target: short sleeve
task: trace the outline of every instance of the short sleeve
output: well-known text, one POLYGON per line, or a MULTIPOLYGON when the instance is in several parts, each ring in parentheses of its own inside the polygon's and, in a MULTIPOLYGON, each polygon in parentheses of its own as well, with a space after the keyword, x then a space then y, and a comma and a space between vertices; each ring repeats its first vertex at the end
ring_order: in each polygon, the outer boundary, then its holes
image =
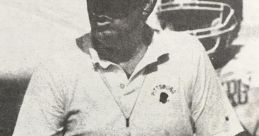
POLYGON ((55 80, 55 75, 50 74, 44 67, 39 67, 33 74, 27 90, 24 97, 23 103, 20 110, 13 135, 14 136, 57 136, 62 135, 62 129, 63 131, 62 123, 64 112, 63 100, 61 90, 58 86, 55 80))
POLYGON ((222 90, 221 85, 216 74, 208 57, 206 53, 202 51, 201 55, 197 55, 198 57, 194 61, 198 62, 196 66, 195 71, 196 75, 195 75, 193 80, 192 97, 192 104, 191 108, 192 116, 194 120, 195 124, 196 136, 234 136, 239 133, 243 131, 243 130, 229 101, 228 101, 226 93, 222 90))

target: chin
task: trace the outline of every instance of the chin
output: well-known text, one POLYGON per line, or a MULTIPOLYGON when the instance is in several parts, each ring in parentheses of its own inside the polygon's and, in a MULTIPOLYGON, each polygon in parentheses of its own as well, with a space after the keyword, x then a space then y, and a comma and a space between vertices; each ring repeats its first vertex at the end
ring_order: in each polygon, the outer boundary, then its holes
POLYGON ((93 34, 96 40, 97 40, 101 43, 105 45, 103 46, 110 47, 117 47, 115 46, 118 41, 121 40, 121 34, 115 31, 109 30, 104 30, 106 31, 98 32, 94 32, 93 34))

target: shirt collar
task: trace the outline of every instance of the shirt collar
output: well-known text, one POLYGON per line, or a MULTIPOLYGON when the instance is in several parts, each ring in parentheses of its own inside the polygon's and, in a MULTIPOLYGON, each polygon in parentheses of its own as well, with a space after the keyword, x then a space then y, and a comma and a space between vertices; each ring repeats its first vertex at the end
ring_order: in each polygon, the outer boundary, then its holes
POLYGON ((100 65, 103 69, 107 69, 110 65, 117 65, 114 63, 109 61, 103 60, 100 59, 97 52, 94 48, 90 47, 89 49, 89 53, 93 64, 94 64, 94 66, 100 65))
MULTIPOLYGON (((142 69, 148 65, 152 63, 157 62, 159 57, 166 54, 169 54, 169 50, 164 45, 162 40, 159 40, 159 32, 155 32, 153 38, 153 39, 146 52, 144 56, 137 66, 134 71, 138 71, 142 69)), ((92 44, 91 35, 89 34, 87 34, 77 40, 78 41, 82 40, 82 42, 80 43, 78 43, 79 49, 80 47, 83 51, 88 53, 94 66, 96 67, 98 65, 102 67, 103 69, 107 69, 110 65, 118 65, 114 63, 106 60, 101 60, 99 56, 98 55, 97 51, 93 48, 92 44)))
POLYGON ((93 48, 92 38, 91 37, 91 33, 88 33, 86 34, 81 37, 77 39, 76 38, 77 45, 83 52, 89 55, 94 66, 96 68, 98 65, 105 69, 109 67, 109 66, 113 64, 113 63, 108 61, 102 60, 99 58, 97 51, 93 48))
MULTIPOLYGON (((152 42, 149 46, 144 56, 137 66, 134 71, 136 71, 132 74, 139 71, 148 65, 153 63, 158 62, 160 57, 166 54, 169 54, 169 51, 160 38, 159 40, 159 32, 155 32, 153 38, 152 42)), ((159 64, 161 63, 156 63, 159 64)))

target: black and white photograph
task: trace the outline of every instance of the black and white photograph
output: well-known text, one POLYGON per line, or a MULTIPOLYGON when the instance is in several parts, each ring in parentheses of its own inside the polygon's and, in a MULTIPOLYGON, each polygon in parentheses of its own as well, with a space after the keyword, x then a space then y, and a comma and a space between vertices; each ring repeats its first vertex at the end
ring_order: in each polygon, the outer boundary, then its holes
POLYGON ((24 1, 16 0, 0 0, 0 7, 0 136, 259 136, 259 12, 259 0, 74 0, 28 0, 24 1))

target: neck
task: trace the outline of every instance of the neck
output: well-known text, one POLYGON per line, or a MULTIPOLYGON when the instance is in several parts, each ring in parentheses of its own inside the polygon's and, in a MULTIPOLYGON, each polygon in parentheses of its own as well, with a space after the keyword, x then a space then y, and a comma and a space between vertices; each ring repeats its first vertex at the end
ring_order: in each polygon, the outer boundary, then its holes
POLYGON ((147 50, 148 46, 145 46, 143 45, 139 47, 134 53, 136 55, 132 55, 134 56, 132 57, 127 61, 119 63, 119 64, 128 75, 131 75, 134 71, 137 65, 141 60, 145 54, 147 50))

